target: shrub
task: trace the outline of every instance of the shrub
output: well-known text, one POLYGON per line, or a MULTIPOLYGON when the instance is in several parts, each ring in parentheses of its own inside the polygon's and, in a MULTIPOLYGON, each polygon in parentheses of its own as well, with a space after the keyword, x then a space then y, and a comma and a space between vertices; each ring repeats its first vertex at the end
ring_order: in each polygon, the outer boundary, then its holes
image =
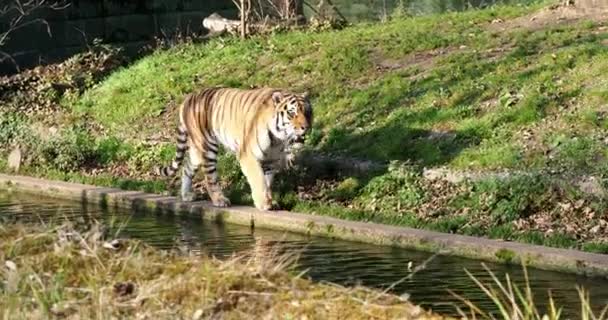
POLYGON ((33 160, 34 164, 47 165, 55 169, 66 171, 73 171, 87 165, 88 161, 96 161, 95 143, 93 139, 86 130, 78 128, 69 128, 63 130, 57 135, 52 137, 48 140, 42 141, 33 149, 31 153, 36 156, 33 160))
POLYGON ((398 162, 392 162, 390 165, 386 174, 371 179, 367 185, 362 189, 361 194, 354 202, 359 206, 368 209, 384 211, 392 211, 396 209, 409 208, 416 206, 423 202, 425 198, 425 192, 421 181, 422 177, 419 168, 406 164, 402 164, 398 162))

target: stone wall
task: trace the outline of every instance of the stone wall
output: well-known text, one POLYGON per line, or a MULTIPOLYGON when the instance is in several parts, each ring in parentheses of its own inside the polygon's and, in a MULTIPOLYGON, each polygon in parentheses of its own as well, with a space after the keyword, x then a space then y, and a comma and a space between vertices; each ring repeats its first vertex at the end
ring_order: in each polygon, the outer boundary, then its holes
MULTIPOLYGON (((130 54, 136 53, 143 45, 150 42, 156 35, 169 34, 178 29, 196 32, 206 32, 202 26, 202 20, 211 13, 217 12, 226 17, 236 18, 238 15, 231 0, 71 0, 68 8, 59 11, 41 10, 36 13, 36 17, 44 18, 49 24, 51 32, 49 36, 44 25, 31 25, 14 33, 2 50, 10 54, 22 69, 62 60, 82 50, 96 38, 103 39, 105 43, 109 43, 121 46, 130 54)), ((0 74, 6 74, 15 72, 14 64, 4 61, 0 66, 0 74)), ((8 16, 0 20, 0 29, 6 28, 8 16)))

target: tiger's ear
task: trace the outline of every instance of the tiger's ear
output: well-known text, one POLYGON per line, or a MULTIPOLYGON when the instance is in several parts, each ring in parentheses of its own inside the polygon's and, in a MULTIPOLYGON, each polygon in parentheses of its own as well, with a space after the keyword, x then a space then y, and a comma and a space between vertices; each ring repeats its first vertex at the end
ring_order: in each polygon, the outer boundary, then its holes
POLYGON ((301 95, 301 97, 305 99, 309 99, 310 93, 309 91, 304 91, 301 95))
POLYGON ((280 91, 276 91, 272 93, 272 100, 275 104, 275 105, 280 103, 283 99, 283 95, 280 91))

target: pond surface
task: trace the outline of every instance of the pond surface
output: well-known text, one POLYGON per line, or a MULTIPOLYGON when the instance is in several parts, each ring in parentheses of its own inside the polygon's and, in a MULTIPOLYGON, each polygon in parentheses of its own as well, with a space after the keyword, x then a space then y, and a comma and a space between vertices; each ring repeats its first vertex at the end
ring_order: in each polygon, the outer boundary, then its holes
MULTIPOLYGON (((410 15, 423 15, 462 11, 470 9, 481 8, 499 4, 530 4, 535 0, 351 0, 332 0, 331 2, 338 10, 349 22, 376 21, 401 13, 406 13, 410 15)), ((305 14, 308 18, 315 13, 310 6, 304 5, 305 14)), ((316 10, 320 1, 329 2, 325 0, 314 0, 312 1, 306 1, 316 10)))
MULTIPOLYGON (((433 254, 403 249, 312 237, 290 233, 226 224, 219 224, 190 217, 177 217, 144 213, 129 213, 125 211, 104 210, 96 206, 84 206, 76 202, 63 201, 24 194, 0 192, 0 223, 9 223, 16 220, 27 223, 38 223, 42 221, 59 221, 63 219, 90 221, 94 219, 115 227, 121 225, 121 236, 140 239, 163 249, 186 247, 194 252, 210 254, 220 258, 252 249, 257 240, 261 239, 279 244, 286 250, 300 250, 299 268, 308 270, 307 275, 314 280, 333 282, 344 285, 361 284, 378 288, 385 288, 409 275, 408 265, 410 261, 415 269, 433 254)), ((479 261, 447 256, 437 256, 428 262, 427 266, 409 279, 394 286, 392 291, 397 294, 409 294, 413 302, 444 314, 456 315, 454 304, 459 303, 447 290, 451 290, 471 300, 479 306, 485 306, 492 310, 492 304, 465 273, 465 268, 485 283, 492 281, 479 261)), ((544 311, 549 289, 559 306, 563 306, 567 318, 579 318, 577 314, 580 307, 576 286, 583 286, 590 291, 594 309, 599 310, 608 303, 608 280, 601 278, 589 278, 568 274, 529 269, 530 282, 535 295, 535 301, 544 311)), ((503 280, 506 272, 522 286, 524 280, 522 269, 517 266, 486 264, 503 280)))

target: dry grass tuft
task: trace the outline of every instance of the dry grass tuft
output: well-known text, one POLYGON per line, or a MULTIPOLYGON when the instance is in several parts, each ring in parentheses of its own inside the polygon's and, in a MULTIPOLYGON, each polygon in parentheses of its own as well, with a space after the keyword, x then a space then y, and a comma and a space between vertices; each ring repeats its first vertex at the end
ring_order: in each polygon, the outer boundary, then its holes
MULTIPOLYGON (((492 279, 492 283, 485 284, 480 281, 467 270, 464 270, 468 275, 494 304, 499 311, 496 313, 492 313, 477 306, 469 300, 453 292, 452 293, 455 297, 462 301, 470 310, 469 315, 462 310, 458 310, 463 319, 499 319, 522 320, 555 320, 564 319, 561 308, 557 307, 551 295, 549 297, 548 310, 543 313, 536 305, 530 284, 526 267, 524 265, 525 288, 520 288, 507 274, 503 282, 484 264, 482 264, 492 279)), ((580 319, 587 320, 603 320, 608 319, 608 304, 597 316, 592 309, 589 294, 584 288, 577 288, 579 293, 580 305, 580 319)))
POLYGON ((77 231, 71 226, 41 227, 17 225, 0 226, 0 319, 46 319, 50 318, 81 319, 133 318, 140 319, 379 319, 442 319, 396 296, 361 287, 347 288, 326 284, 315 284, 295 274, 292 269, 296 254, 279 255, 277 249, 260 241, 251 253, 222 261, 213 258, 179 254, 156 250, 139 241, 109 239, 100 227, 96 226, 86 231, 77 231))

